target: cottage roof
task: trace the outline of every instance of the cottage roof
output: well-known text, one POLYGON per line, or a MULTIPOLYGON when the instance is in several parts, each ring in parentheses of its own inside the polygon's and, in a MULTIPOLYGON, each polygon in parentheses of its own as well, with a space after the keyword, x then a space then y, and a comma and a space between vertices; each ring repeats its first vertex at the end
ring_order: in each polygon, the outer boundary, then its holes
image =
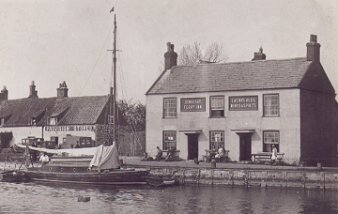
MULTIPOLYGON (((185 93, 223 91, 248 90, 294 88, 302 88, 302 81, 311 67, 312 62, 307 60, 306 58, 292 58, 294 59, 270 60, 260 60, 256 61, 216 64, 200 64, 192 66, 177 66, 163 72, 150 89, 148 90, 147 95, 156 94, 185 93)), ((330 86, 326 87, 329 91, 334 93, 334 89, 330 86)), ((325 81, 329 82, 323 70, 325 77, 325 81)))
POLYGON ((47 98, 29 98, 0 101, 0 118, 5 118, 5 122, 4 126, 28 126, 32 121, 32 119, 36 119, 36 125, 47 125, 47 119, 50 117, 58 117, 58 125, 79 124, 93 124, 98 123, 99 118, 108 102, 110 96, 85 96, 85 97, 47 98))

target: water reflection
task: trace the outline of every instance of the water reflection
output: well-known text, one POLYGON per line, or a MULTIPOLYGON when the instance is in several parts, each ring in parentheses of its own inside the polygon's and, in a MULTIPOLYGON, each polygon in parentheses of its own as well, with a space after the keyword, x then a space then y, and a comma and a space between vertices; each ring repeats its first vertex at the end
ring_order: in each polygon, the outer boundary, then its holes
POLYGON ((0 213, 93 213, 178 213, 232 213, 236 214, 261 213, 338 213, 338 191, 328 191, 324 192, 315 190, 305 191, 301 190, 269 189, 249 189, 238 187, 230 187, 218 186, 214 187, 204 186, 200 187, 192 186, 181 186, 166 188, 151 188, 147 186, 139 186, 129 187, 125 186, 113 187, 70 185, 57 185, 53 184, 45 185, 28 183, 26 184, 20 184, 0 183, 0 213), (78 202, 78 196, 90 196, 90 202, 78 202))

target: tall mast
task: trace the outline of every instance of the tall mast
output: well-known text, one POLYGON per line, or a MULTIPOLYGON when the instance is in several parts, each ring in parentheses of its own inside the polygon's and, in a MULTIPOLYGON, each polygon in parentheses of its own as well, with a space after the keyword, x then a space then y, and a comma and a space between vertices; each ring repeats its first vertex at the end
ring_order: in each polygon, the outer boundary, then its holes
POLYGON ((117 122, 116 118, 117 114, 117 106, 116 101, 117 97, 116 77, 116 64, 117 60, 116 53, 116 43, 117 29, 116 18, 116 14, 114 14, 114 30, 113 35, 114 33, 113 53, 113 86, 112 90, 113 96, 112 95, 113 101, 113 105, 112 103, 113 109, 113 142, 116 142, 117 138, 116 139, 117 133, 117 126, 116 122, 117 122))

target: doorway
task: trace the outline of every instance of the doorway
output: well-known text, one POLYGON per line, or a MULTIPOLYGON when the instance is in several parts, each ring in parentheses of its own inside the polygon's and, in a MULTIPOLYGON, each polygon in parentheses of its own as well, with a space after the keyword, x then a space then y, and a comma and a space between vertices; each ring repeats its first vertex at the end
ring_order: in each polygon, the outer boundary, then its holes
POLYGON ((188 160, 192 160, 196 158, 198 158, 198 138, 199 134, 187 134, 188 140, 188 160))
POLYGON ((251 134, 247 133, 243 134, 239 134, 240 140, 240 155, 239 160, 242 161, 251 161, 251 134))

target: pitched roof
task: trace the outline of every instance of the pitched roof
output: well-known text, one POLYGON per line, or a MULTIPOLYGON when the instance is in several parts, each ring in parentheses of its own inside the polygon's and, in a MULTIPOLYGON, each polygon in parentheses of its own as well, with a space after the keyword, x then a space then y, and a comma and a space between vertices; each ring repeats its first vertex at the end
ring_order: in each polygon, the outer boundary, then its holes
POLYGON ((191 66, 177 66, 164 72, 147 92, 147 95, 154 94, 179 93, 204 92, 219 91, 249 90, 264 89, 297 88, 299 85, 312 62, 305 59, 307 58, 295 58, 293 59, 271 60, 263 60, 246 62, 215 64, 202 64, 191 66))
POLYGON ((57 98, 55 107, 53 108, 53 112, 59 112, 63 114, 58 123, 58 125, 77 124, 95 124, 105 107, 108 102, 109 96, 92 96, 90 97, 78 97, 58 99, 57 98))
POLYGON ((29 125, 32 118, 35 117, 40 117, 37 121, 36 125, 47 125, 47 119, 52 116, 60 117, 57 125, 80 124, 93 124, 97 123, 99 118, 107 104, 110 96, 88 96, 86 97, 55 98, 57 97, 49 98, 29 98, 10 100, 0 102, 0 118, 5 118, 5 126, 25 126, 29 125))

